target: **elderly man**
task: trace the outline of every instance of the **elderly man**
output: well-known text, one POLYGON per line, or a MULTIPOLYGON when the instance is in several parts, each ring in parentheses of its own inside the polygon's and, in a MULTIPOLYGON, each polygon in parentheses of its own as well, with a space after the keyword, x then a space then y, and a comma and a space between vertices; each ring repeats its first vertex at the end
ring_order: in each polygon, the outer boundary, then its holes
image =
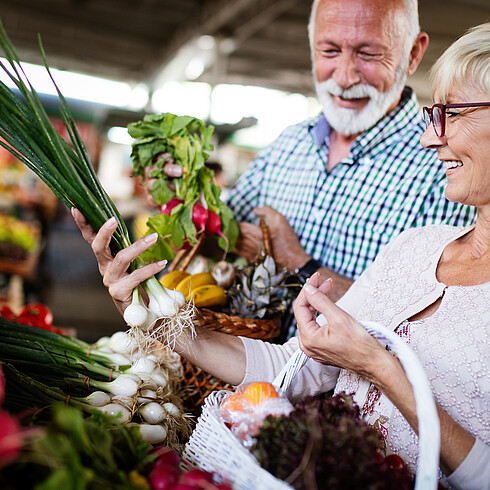
MULTIPOLYGON (((268 147, 261 151, 231 192, 228 203, 240 225, 240 237, 234 251, 249 259, 256 255, 261 233, 256 224, 258 216, 265 216, 269 223, 276 261, 283 266, 310 274, 319 269, 322 278, 333 277, 333 287, 329 294, 336 301, 372 261, 384 245, 406 228, 421 226, 431 223, 468 224, 474 217, 473 211, 459 204, 448 202, 444 196, 445 172, 435 152, 422 148, 419 141, 424 129, 419 107, 413 91, 405 85, 407 76, 415 72, 428 45, 428 34, 419 31, 417 0, 314 0, 308 28, 317 96, 324 110, 317 118, 288 128, 268 147)), ((164 168, 169 175, 179 176, 180 168, 170 163, 164 168)))

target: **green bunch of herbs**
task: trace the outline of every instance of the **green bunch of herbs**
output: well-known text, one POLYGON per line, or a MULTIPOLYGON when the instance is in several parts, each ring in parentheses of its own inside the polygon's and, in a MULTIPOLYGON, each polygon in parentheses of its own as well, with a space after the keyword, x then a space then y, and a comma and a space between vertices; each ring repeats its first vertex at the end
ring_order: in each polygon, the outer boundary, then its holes
POLYGON ((156 455, 150 453, 148 444, 141 438, 138 428, 121 424, 99 412, 93 412, 90 417, 86 417, 81 410, 60 403, 53 406, 50 411, 49 421, 43 426, 43 434, 27 443, 17 461, 2 471, 0 482, 5 489, 31 488, 35 490, 134 490, 145 488, 143 475, 147 474, 156 455))

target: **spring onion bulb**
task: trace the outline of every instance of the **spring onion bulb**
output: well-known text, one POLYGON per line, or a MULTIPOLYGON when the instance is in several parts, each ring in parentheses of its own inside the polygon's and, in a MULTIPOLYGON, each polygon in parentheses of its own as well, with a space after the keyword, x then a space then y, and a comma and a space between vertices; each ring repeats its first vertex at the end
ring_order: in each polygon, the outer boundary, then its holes
POLYGON ((167 431, 163 425, 143 424, 139 424, 139 428, 142 438, 147 442, 151 444, 157 444, 165 442, 167 438, 167 431))
POLYGON ((137 394, 140 383, 139 383, 130 375, 122 374, 113 381, 109 382, 105 382, 91 379, 90 384, 95 387, 108 392, 114 395, 133 396, 137 394))
POLYGON ((172 416, 177 417, 178 417, 182 414, 181 413, 178 407, 174 404, 170 402, 166 402, 168 403, 164 403, 162 406, 165 411, 172 416))
POLYGON ((110 403, 111 402, 111 398, 106 392, 100 391, 95 391, 83 399, 85 400, 84 401, 90 405, 96 407, 101 407, 106 405, 110 403))
POLYGON ((140 407, 139 412, 143 419, 147 422, 151 424, 158 424, 162 422, 167 415, 167 413, 164 409, 159 403, 155 402, 151 402, 140 407))
POLYGON ((156 366, 155 362, 147 357, 141 357, 135 361, 125 372, 127 373, 139 375, 148 375, 154 372, 156 366))
POLYGON ((131 419, 131 414, 130 410, 119 404, 113 403, 97 408, 105 414, 112 417, 116 417, 118 421, 124 424, 129 422, 131 419))
POLYGON ((133 352, 137 349, 137 345, 132 337, 123 331, 117 331, 112 334, 107 345, 111 349, 115 352, 128 356, 131 356, 133 352))
POLYGON ((163 388, 167 386, 168 382, 168 376, 165 371, 161 370, 162 369, 157 369, 152 372, 150 376, 151 380, 155 383, 157 387, 159 387, 163 388))
POLYGON ((157 400, 157 395, 155 391, 150 389, 143 389, 140 391, 140 395, 137 400, 139 405, 143 405, 151 402, 157 400))

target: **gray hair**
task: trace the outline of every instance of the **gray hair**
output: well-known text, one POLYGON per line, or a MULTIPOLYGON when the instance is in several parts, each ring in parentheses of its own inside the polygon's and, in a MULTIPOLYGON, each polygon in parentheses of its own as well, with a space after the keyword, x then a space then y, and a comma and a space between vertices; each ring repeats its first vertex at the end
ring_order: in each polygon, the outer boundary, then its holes
POLYGON ((445 50, 430 70, 429 75, 432 86, 432 96, 437 92, 438 97, 444 102, 455 87, 461 89, 468 85, 480 88, 490 99, 490 22, 488 22, 471 28, 445 50))
MULTIPOLYGON (((405 8, 408 29, 407 36, 405 40, 405 55, 408 57, 414 42, 420 32, 418 9, 418 0, 403 0, 403 4, 405 8)), ((315 26, 315 22, 318 6, 321 0, 314 0, 312 4, 308 26, 308 34, 311 53, 313 59, 313 46, 315 26)))

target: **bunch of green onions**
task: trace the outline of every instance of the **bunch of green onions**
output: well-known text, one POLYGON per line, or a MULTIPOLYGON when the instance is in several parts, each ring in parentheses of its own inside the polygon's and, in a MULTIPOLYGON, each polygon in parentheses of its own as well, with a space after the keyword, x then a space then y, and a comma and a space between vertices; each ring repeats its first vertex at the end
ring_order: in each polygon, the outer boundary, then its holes
POLYGON ((43 408, 59 403, 66 403, 87 412, 97 410, 117 418, 119 422, 138 426, 142 436, 149 443, 166 443, 178 449, 190 430, 189 416, 184 413, 180 393, 182 378, 180 364, 169 350, 159 350, 158 354, 141 352, 133 338, 125 332, 115 332, 111 337, 103 338, 93 345, 78 339, 37 328, 14 323, 0 317, 0 360, 7 382, 5 404, 11 410, 19 412, 35 408, 42 411, 37 414, 42 418, 43 408))
MULTIPOLYGON (((118 224, 110 244, 113 255, 131 244, 127 228, 116 207, 101 185, 77 129, 74 118, 50 71, 40 38, 39 44, 45 67, 56 89, 61 106, 60 113, 73 147, 68 144, 54 128, 36 91, 25 74, 15 50, 0 21, 0 44, 8 63, 0 63, 1 67, 14 83, 21 95, 17 94, 0 81, 0 144, 42 179, 60 200, 70 208, 77 208, 96 232, 110 217, 116 217, 118 224)), ((149 299, 148 308, 142 298, 140 289, 136 288, 133 295, 133 303, 126 310, 124 316, 127 323, 142 341, 155 338, 170 346, 182 333, 193 332, 194 306, 186 302, 183 293, 166 289, 154 276, 141 284, 149 299)), ((146 264, 138 257, 131 265, 132 270, 146 264)))

